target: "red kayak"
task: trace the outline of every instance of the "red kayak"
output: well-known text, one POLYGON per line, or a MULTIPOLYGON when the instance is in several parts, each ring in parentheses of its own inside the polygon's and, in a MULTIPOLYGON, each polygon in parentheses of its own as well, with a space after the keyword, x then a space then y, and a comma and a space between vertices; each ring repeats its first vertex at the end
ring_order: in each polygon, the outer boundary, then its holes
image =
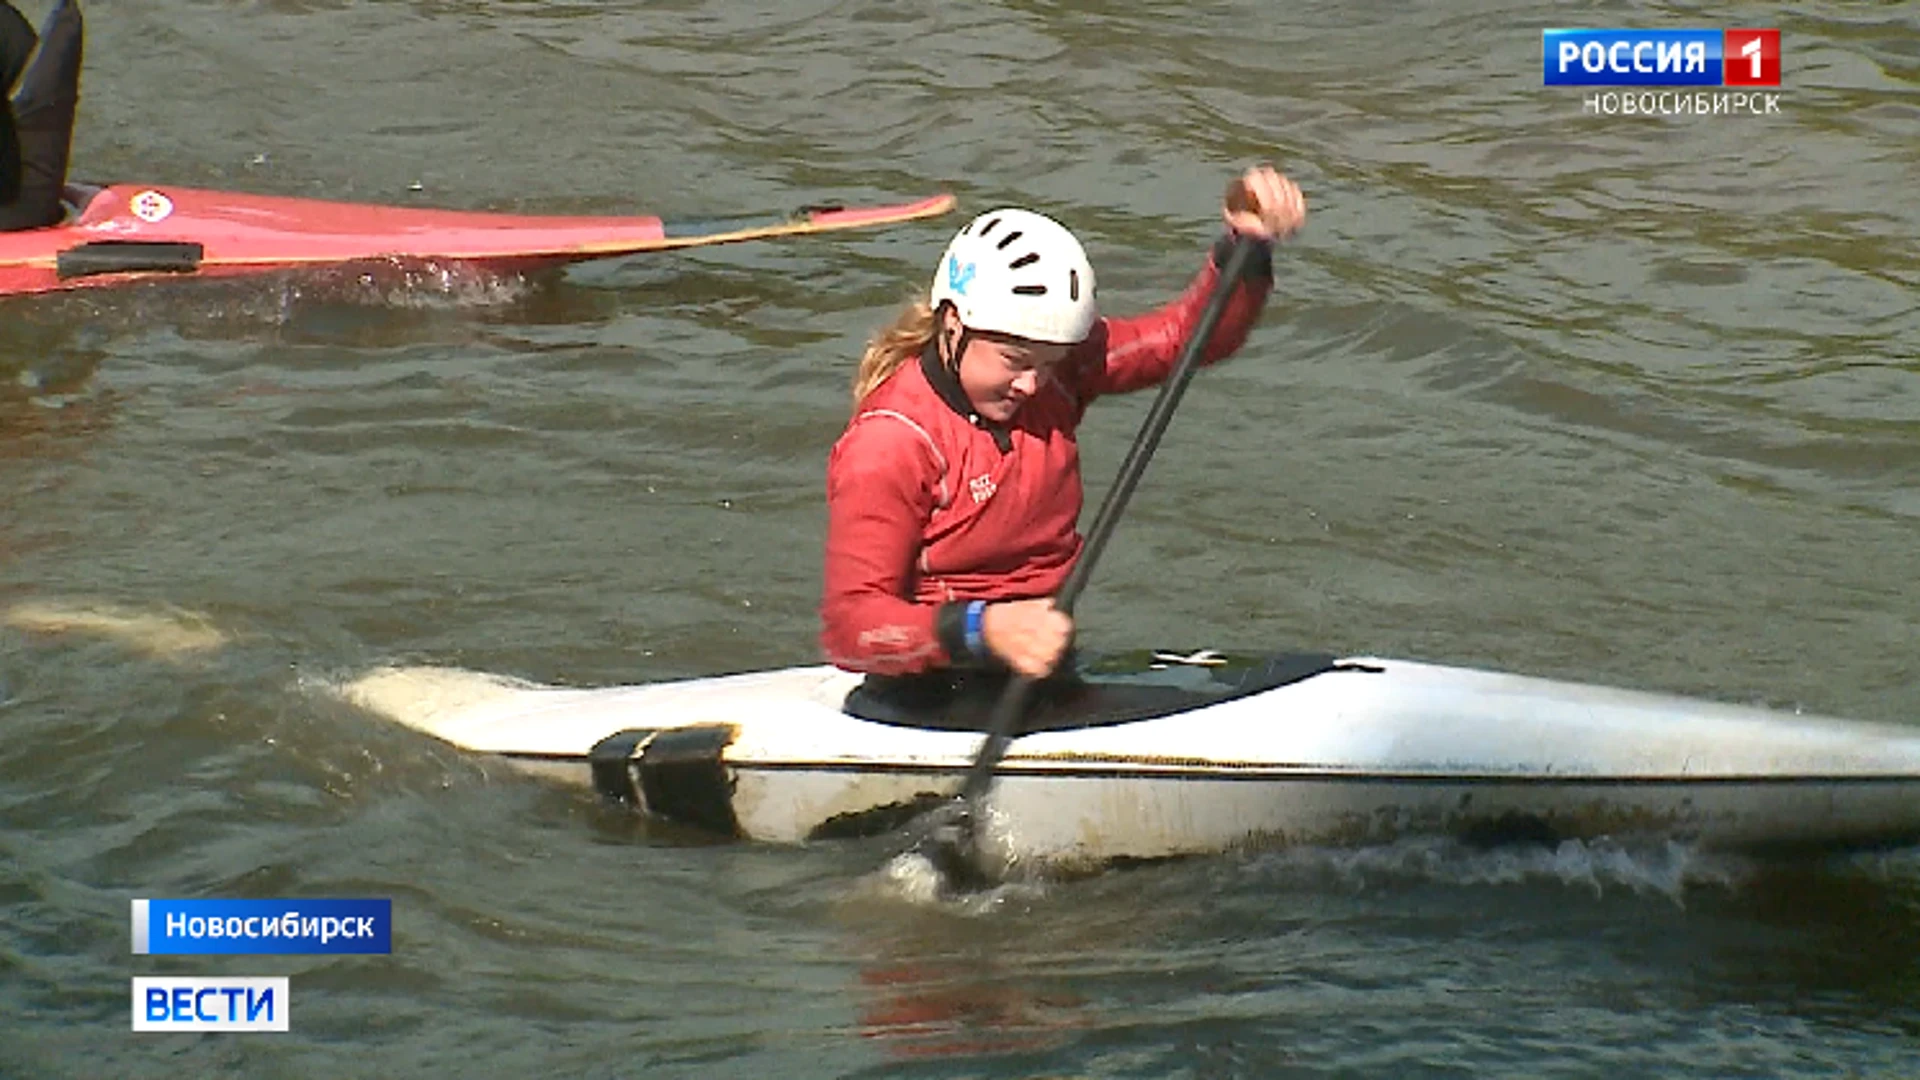
POLYGON ((862 207, 810 206, 789 215, 766 215, 674 223, 650 216, 543 216, 396 207, 241 194, 168 186, 114 185, 103 187, 71 185, 66 194, 80 211, 58 226, 0 234, 0 296, 122 284, 165 275, 232 276, 292 268, 378 261, 468 263, 515 270, 640 252, 885 225, 945 214, 956 204, 950 193, 901 204, 862 207))

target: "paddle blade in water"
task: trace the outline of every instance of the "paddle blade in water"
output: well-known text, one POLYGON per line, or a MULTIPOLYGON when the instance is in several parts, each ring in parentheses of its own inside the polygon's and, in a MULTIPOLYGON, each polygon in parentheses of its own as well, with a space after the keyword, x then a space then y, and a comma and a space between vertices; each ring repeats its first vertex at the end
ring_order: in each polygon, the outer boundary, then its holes
POLYGON ((987 889, 997 883, 996 876, 988 873, 978 841, 978 829, 970 801, 964 798, 955 798, 941 805, 923 818, 921 835, 916 850, 936 869, 947 890, 969 892, 987 889))

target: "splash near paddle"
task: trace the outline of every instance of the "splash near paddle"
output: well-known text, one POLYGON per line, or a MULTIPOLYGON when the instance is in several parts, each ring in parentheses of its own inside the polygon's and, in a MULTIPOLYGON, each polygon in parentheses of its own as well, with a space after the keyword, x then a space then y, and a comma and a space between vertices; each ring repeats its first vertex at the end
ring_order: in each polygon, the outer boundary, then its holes
POLYGON ((530 215, 385 206, 233 193, 169 186, 112 185, 104 187, 68 187, 69 201, 82 209, 60 225, 0 234, 0 297, 125 284, 165 276, 229 277, 280 270, 383 261, 437 261, 523 270, 635 253, 884 226, 943 215, 955 206, 955 197, 945 193, 910 202, 864 206, 812 205, 789 214, 763 214, 680 222, 648 216, 530 215))

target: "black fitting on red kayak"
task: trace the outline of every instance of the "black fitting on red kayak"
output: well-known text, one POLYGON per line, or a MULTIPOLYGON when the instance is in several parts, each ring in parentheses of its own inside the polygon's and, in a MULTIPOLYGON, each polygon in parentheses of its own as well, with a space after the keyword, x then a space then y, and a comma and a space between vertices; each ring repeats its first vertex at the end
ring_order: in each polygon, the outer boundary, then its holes
POLYGON ((129 241, 94 241, 62 250, 56 255, 56 273, 61 280, 104 274, 135 272, 191 273, 197 271, 204 257, 204 247, 200 243, 129 241))

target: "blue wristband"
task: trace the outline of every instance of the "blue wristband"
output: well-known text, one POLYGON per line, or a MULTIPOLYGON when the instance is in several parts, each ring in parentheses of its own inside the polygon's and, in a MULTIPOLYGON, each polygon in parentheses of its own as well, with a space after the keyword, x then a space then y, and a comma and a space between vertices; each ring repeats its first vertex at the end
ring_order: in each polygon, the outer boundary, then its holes
POLYGON ((964 639, 968 651, 977 658, 985 658, 986 652, 983 634, 983 617, 986 604, 985 600, 975 600, 968 603, 965 610, 964 639))

